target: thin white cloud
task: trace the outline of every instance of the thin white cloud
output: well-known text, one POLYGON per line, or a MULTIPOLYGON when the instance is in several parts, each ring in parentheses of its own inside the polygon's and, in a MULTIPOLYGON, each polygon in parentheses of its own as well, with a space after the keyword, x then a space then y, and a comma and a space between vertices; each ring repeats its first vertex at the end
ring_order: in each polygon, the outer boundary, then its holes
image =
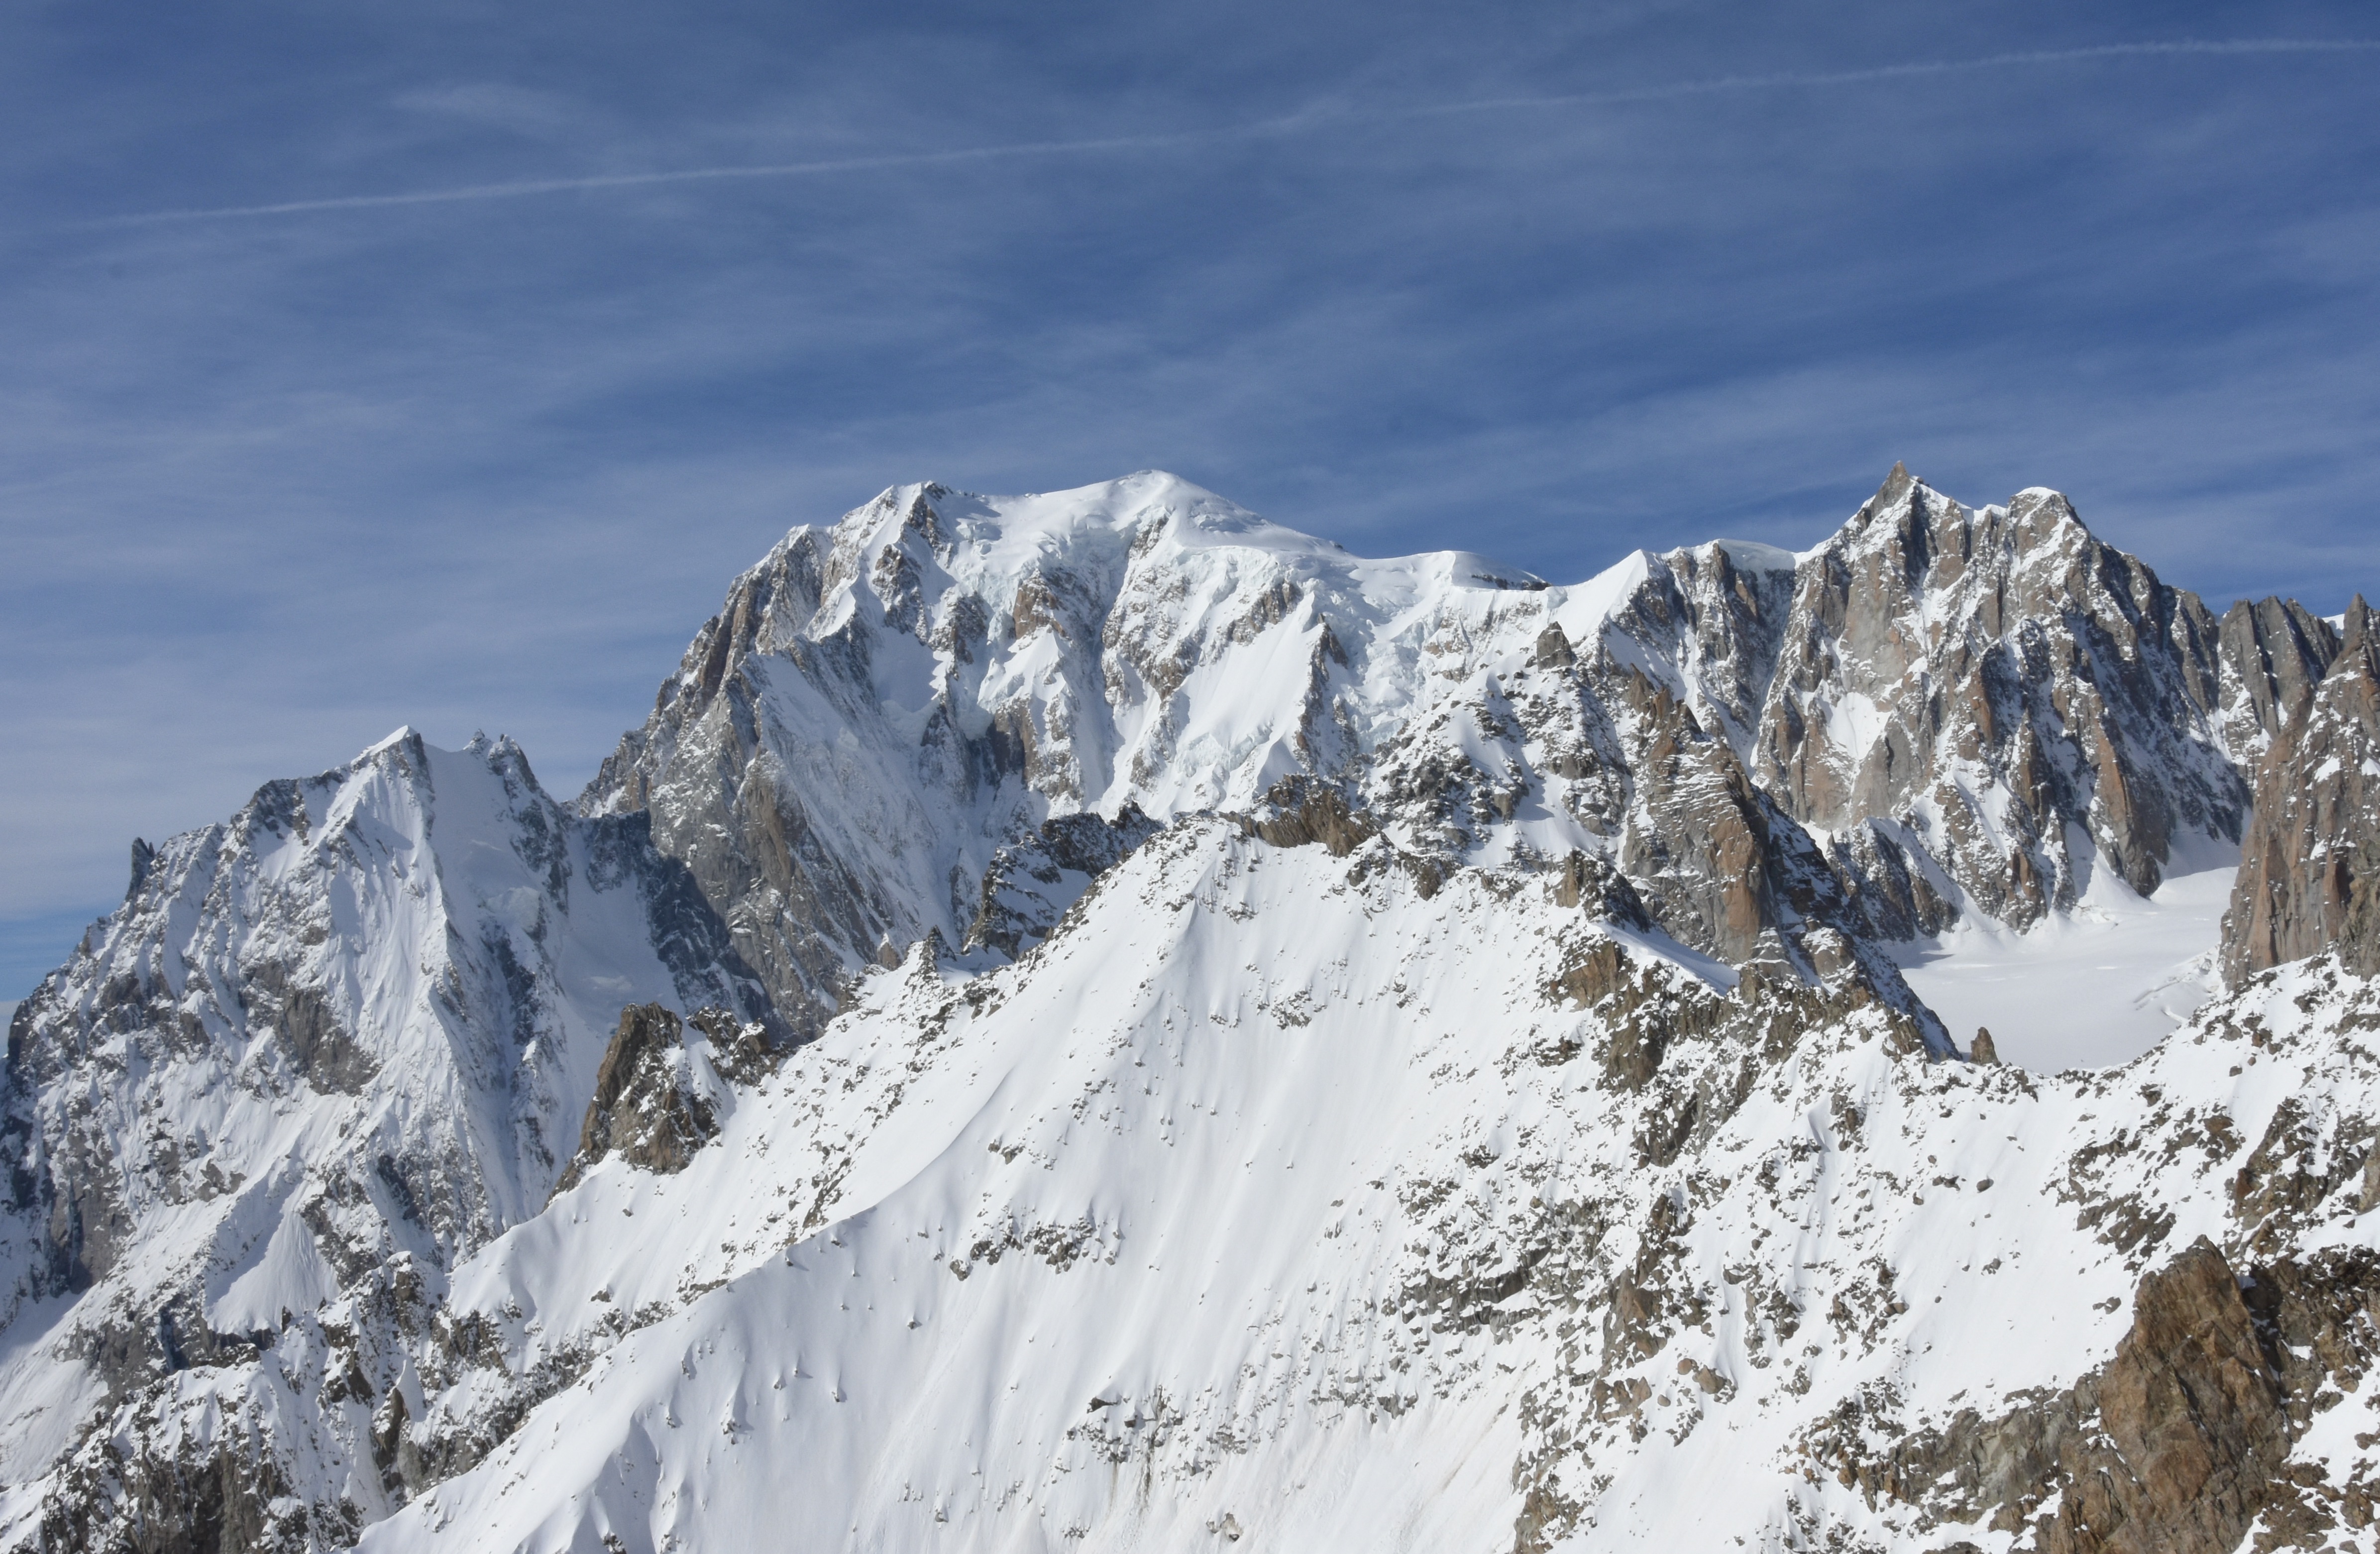
POLYGON ((1018 143, 934 152, 892 153, 784 164, 700 168, 508 182, 388 194, 347 196, 241 206, 163 211, 102 219, 85 226, 120 226, 508 199, 555 193, 717 181, 769 179, 1124 150, 1140 150, 1267 132, 1264 127, 1250 126, 1229 130, 1018 143))
POLYGON ((572 101, 558 94, 500 82, 468 82, 408 91, 393 99, 395 107, 431 117, 460 121, 550 140, 584 124, 587 116, 572 101))
POLYGON ((1903 63, 1834 72, 1788 72, 1719 77, 1638 88, 1556 95, 1488 99, 1408 110, 1395 116, 1418 116, 1517 109, 1627 104, 1733 92, 1860 84, 1897 79, 2136 57, 2237 56, 2317 54, 2366 54, 2380 51, 2380 40, 2261 39, 2217 41, 2183 40, 2131 42, 2049 50, 2012 52, 1960 60, 1903 63))
POLYGON ((79 224, 85 227, 129 226, 504 200, 562 193, 742 180, 771 180, 874 171, 1150 150, 1280 136, 1332 123, 1393 121, 1514 110, 1621 105, 1704 96, 1834 86, 2128 58, 2380 53, 2380 39, 2249 39, 2155 41, 1998 54, 1960 60, 1902 63, 1840 71, 1736 75, 1634 88, 1540 96, 1507 97, 1397 108, 1312 113, 1250 124, 1169 133, 1037 141, 753 165, 736 165, 502 182, 434 189, 140 212, 79 224))

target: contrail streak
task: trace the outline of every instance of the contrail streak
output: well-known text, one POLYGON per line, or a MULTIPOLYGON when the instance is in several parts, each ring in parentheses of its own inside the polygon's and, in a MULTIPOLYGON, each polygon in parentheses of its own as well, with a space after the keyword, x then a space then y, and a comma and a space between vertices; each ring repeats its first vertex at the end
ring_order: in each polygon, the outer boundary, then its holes
POLYGON ((1332 123, 1402 121, 1466 114, 1651 103, 1689 97, 1801 88, 1819 88, 2003 69, 2136 57, 2380 53, 2380 40, 2260 40, 2144 42, 2000 54, 1960 60, 1904 63, 1831 72, 1791 72, 1719 77, 1645 87, 1540 96, 1498 98, 1386 109, 1339 110, 1203 130, 1076 140, 1030 141, 930 152, 899 152, 771 164, 741 165, 504 182, 416 191, 298 200, 260 204, 158 211, 77 224, 86 228, 130 226, 514 199, 557 193, 737 180, 775 179, 1176 147, 1281 136, 1332 123))
POLYGON ((508 199, 544 194, 710 181, 782 178, 1107 151, 1149 149, 1215 139, 1223 134, 1261 134, 1258 126, 1237 129, 1060 141, 1038 141, 931 152, 895 153, 771 164, 744 165, 516 181, 397 193, 334 197, 252 205, 170 210, 100 219, 86 225, 118 226, 508 199))
POLYGON ((1533 97, 1489 99, 1401 110, 1395 116, 1407 117, 1526 108, 1619 104, 1750 91, 1862 84, 1902 79, 2129 57, 2272 55, 2380 52, 2380 40, 2269 40, 2139 42, 2054 50, 2013 52, 1960 60, 1904 63, 1832 72, 1794 72, 1722 77, 1649 87, 1533 97))

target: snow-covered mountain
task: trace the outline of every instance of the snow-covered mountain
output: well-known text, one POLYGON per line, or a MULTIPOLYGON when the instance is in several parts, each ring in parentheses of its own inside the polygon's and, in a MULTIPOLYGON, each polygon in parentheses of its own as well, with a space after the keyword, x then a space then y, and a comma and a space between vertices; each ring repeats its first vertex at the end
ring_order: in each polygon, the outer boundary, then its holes
POLYGON ((742 578, 584 795, 557 805, 507 741, 443 753, 406 732, 322 778, 268 785, 233 822, 135 851, 132 890, 11 1020, 5 1117, 12 1160, 0 1404, 0 1544, 54 1549, 866 1548, 2206 1548, 2365 1538, 2374 1150, 2375 662, 2361 602, 2340 626, 2274 600, 2213 612, 2095 538, 2054 492, 1968 510, 1899 469, 1835 537, 1801 556, 1738 540, 1644 554, 1568 589, 1460 552, 1366 561, 1162 474, 1024 499, 901 486, 828 528, 797 528, 742 578), (2088 1002, 2043 969, 2069 943, 2103 967, 2119 941, 2163 980, 2124 1067, 2054 1074, 2088 1002), (1986 1042, 1960 975, 2010 965, 1986 1042), (2221 947, 2207 900, 2249 843, 2221 947))

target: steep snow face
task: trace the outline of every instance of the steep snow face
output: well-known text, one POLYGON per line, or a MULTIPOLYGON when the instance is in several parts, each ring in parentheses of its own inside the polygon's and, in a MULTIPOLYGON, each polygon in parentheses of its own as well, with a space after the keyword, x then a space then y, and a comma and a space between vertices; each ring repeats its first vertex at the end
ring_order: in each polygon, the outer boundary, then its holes
POLYGON ((1968 510, 1897 469, 1883 489, 1839 534, 1801 562, 1755 770, 1797 818, 1827 833, 1864 832, 1838 846, 1839 862, 1891 898, 1909 929, 1937 932, 1963 901, 2020 929, 2078 904, 2095 868, 2110 869, 2138 894, 2153 894, 2177 854, 2197 868, 2238 844, 2247 810, 2247 785, 2227 748, 2216 623, 2194 596, 2165 587, 2144 565, 2094 539, 2058 492, 2031 489, 2004 507, 1968 510))
POLYGON ((16 1483, 42 1470, 94 1405, 172 1392, 186 1366, 241 1363, 351 1286, 395 1269, 434 1291, 451 1261, 540 1210, 577 1137, 597 1061, 624 1002, 765 1009, 684 872, 651 851, 641 817, 576 819, 540 791, 521 752, 504 740, 446 753, 407 731, 319 778, 269 784, 233 820, 138 851, 130 895, 18 1009, 10 1027, 6 1121, 12 1161, 10 1348, 0 1363, 0 1472, 16 1483))
MULTIPOLYGON (((365 1549, 644 1549, 722 1546, 1173 1549, 1241 1540, 1260 1547, 1468 1549, 1939 1546, 1946 1521, 1980 1548, 2096 1527, 2055 1451, 1968 1459, 1979 1430, 2033 1441, 2111 1437, 2117 1477, 2158 1471, 2127 1415, 2070 1382, 2143 1363, 2122 1347, 2156 1307, 2140 1281, 2206 1235, 2213 1258, 2282 1291, 2317 1268, 2332 1292, 2374 1290, 2366 1110, 2380 1055, 2357 1032, 2374 988, 2317 962, 2243 988, 2131 1070, 2058 1079, 1925 1060, 1910 1022, 1856 979, 1711 988, 1662 940, 1619 936, 1557 902, 1544 877, 1473 869, 1429 895, 1378 839, 1342 859, 1191 821, 1139 850, 1035 953, 969 982, 917 955, 743 1099, 720 1138, 674 1177, 611 1161, 456 1271, 450 1317, 419 1354, 417 1439, 492 1442, 483 1459, 364 1534, 365 1549)), ((2277 1412, 2334 1393, 2278 1439, 2260 1509, 2322 1503, 2290 1472, 2346 1477, 2350 1437, 2372 1427, 2371 1330, 2350 1325, 2289 1378, 2277 1412)), ((2307 1312, 2277 1304, 2272 1320, 2300 1332, 2307 1312)))
POLYGON ((1381 839, 1339 860, 1318 846, 1278 850, 1218 823, 1191 821, 1146 845, 1107 877, 1066 928, 1020 964, 961 985, 920 953, 779 1071, 685 1174, 660 1180, 612 1160, 457 1274, 454 1320, 493 1336, 430 1398, 424 1430, 468 1435, 533 1375, 562 1390, 478 1468, 370 1535, 365 1547, 552 1548, 782 1541, 893 1548, 941 1534, 976 1547, 1175 1548, 1203 1543, 1227 1524, 1267 1545, 1463 1548, 1509 1543, 1514 1465, 1526 1442, 1505 1329, 1542 1329, 1551 1291, 1600 1280, 1647 1209, 1640 1151, 1673 1161, 1718 1123, 1646 1071, 1658 1062, 1563 990, 1652 1015, 1689 1008, 1754 1051, 1822 1009, 1840 1017, 1827 1039, 1849 1050, 1920 1050, 1919 1027, 1846 974, 1832 989, 1752 1005, 1712 992, 1658 937, 1615 938, 1534 875, 1462 874, 1430 895, 1381 839), (1613 1067, 1644 1087, 1642 1106, 1615 1108, 1597 1077, 1613 1067))

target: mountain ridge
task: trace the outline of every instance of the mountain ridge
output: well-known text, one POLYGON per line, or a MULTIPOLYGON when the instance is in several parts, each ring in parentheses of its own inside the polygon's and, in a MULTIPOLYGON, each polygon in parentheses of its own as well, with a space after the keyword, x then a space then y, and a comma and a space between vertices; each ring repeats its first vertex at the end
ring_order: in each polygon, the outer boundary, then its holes
MULTIPOLYGON (((11 1018, 4 1124, 15 1161, 0 1256, 15 1345, 0 1362, 0 1544, 162 1548, 192 1525, 223 1548, 398 1547, 470 1502, 472 1536, 661 1547, 679 1506, 730 1487, 668 1441, 680 1403, 629 1384, 618 1356, 686 1338, 747 1286, 791 1317, 826 1295, 771 1273, 859 1237, 880 1253, 858 1290, 881 1304, 906 1264, 864 1227, 904 1193, 939 1195, 929 1278, 972 1293, 1111 1268, 1144 1233, 1096 1186, 1109 1133, 1122 1172, 1265 1329, 1296 1258, 1233 1246, 1321 1244, 1255 1199, 1216 1220, 1142 1151, 1181 1148, 1185 1107, 1241 1169, 1337 1126, 1322 1052, 1404 1051, 1364 1082, 1413 1120, 1355 1243, 1370 1293, 1299 1341, 1328 1386, 1264 1383, 1261 1429, 1195 1364, 1157 1390, 1036 1403, 1015 1415, 1059 1475, 1011 1464, 1036 1520, 1060 1503, 1099 1547, 1172 1547, 1291 1526, 1201 1484, 1269 1481, 1272 1451, 1318 1452, 1373 1482, 1334 1418, 1448 1409, 1497 1443, 1455 1499, 1514 1529, 1479 1547, 1596 1547, 1610 1467, 1648 1495, 1702 1417, 1801 1419, 1772 1449, 1849 1475, 1852 1499, 1787 1487, 1738 1531, 1841 1528, 1900 1548, 1955 1506, 1905 1453, 1881 1493, 1873 1446, 1755 1378, 1821 1297, 1874 1310, 1828 1324, 1815 1411, 1851 1398, 1916 1442, 1951 1417, 1879 1406, 1870 1386, 1929 1376, 1894 1279, 1967 1288, 1882 1231, 1831 1228, 1858 1279, 1819 1252, 1732 1280, 1803 1196, 1757 1161, 1869 1151, 1868 1187, 1925 1204, 1925 1107, 1943 1107, 1941 1147, 1981 1149, 1983 1119, 2036 1105, 2107 1312, 1997 1397, 2108 1371, 2165 1385, 2113 1311, 2198 1229, 2228 1269, 2331 1256, 2327 1213, 2372 1156, 2352 1083, 2285 1097, 2255 1060, 2362 1074, 2372 789, 2355 776, 2374 735, 2370 633, 2272 600, 2215 614, 2092 535, 2055 492, 1969 510, 1897 468, 1836 536, 1799 554, 1732 540, 1631 557, 1566 588, 1462 552, 1367 561, 1159 472, 1024 499, 895 486, 829 527, 798 526, 744 574, 584 793, 556 803, 507 739, 439 752, 407 729, 316 779, 270 783, 232 820, 137 853, 131 891, 11 1018), (2102 1076, 1969 1065, 1889 948, 1981 917, 2021 929, 2082 911, 2101 871, 2148 895, 2170 865, 2247 843, 2222 990, 2165 1046, 2102 1076), (662 1437, 603 1402, 588 1414, 658 1452, 628 1500, 562 1465, 538 1470, 573 1493, 518 1523, 496 1499, 565 1391, 663 1410, 662 1437), (1205 1521, 1157 1521, 1062 1485, 1095 1461, 1160 1475, 1205 1521), (2072 1121, 2111 1085, 2168 1154, 2145 1177, 2101 1163, 2121 1137, 2072 1121), (1468 1414, 1504 1365, 1532 1377, 1522 1414, 1468 1414), (711 1183, 680 1232, 651 1218, 677 1178, 711 1183), (1696 1310, 1734 1312, 1736 1347, 1691 1354, 1696 1310), (1477 1017, 1434 1031, 1407 970, 1477 1017), (1305 1120, 1246 1103, 1276 1085, 1312 1102, 1305 1120), (1371 1345, 1427 1381, 1378 1390, 1371 1345), (995 1103, 1041 1118, 1029 1138, 993 1124, 995 1103), (604 1262, 631 1221, 641 1275, 604 1262), (1002 1014, 1055 999, 1074 1025, 1002 1014), (2175 1045, 2244 1056, 2228 1076, 2175 1045), (969 1040, 1017 1064, 995 1081, 969 1040)), ((2042 1458, 1993 1493, 2046 1546, 2115 1532, 2110 1512, 2057 1497, 2106 1465, 2042 1458)), ((2311 1424, 2240 1438, 2239 1505, 2273 1508, 2311 1424)), ((2182 1282, 2141 1285, 2145 1324, 2223 1322, 2182 1282)), ((984 1384, 996 1352, 960 1345, 933 1363, 984 1384)), ((705 1427, 732 1449, 758 1421, 750 1397, 705 1427)), ((849 1510, 891 1526, 913 1500, 868 1491, 849 1510)), ((2099 1402, 2069 1412, 1994 1429, 2078 1429, 2099 1402)), ((2164 1515, 2155 1496, 2109 1502, 2142 1526, 2164 1515)), ((894 1353, 862 1322, 854 1355, 894 1353)))

